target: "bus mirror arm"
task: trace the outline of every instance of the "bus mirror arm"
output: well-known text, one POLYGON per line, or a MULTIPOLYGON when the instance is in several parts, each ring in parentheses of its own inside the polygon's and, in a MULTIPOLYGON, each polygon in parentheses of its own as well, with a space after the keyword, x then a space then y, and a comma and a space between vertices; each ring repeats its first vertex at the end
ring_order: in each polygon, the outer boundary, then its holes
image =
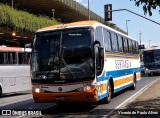
POLYGON ((98 44, 99 45, 98 48, 99 56, 102 57, 103 57, 103 48, 101 47, 101 43, 100 42, 96 40, 93 44, 94 46, 98 44))
POLYGON ((33 46, 31 45, 33 44, 29 43, 25 45, 25 48, 31 48, 33 46))
POLYGON ((99 41, 96 40, 93 44, 94 47, 97 43, 98 44, 101 45, 99 41))

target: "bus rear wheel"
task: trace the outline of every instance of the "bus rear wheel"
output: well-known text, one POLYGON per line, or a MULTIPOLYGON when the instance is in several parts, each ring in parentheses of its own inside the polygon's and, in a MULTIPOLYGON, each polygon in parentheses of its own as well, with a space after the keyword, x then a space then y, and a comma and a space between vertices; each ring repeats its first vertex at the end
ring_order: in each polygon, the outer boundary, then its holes
POLYGON ((110 82, 107 87, 107 89, 108 95, 106 99, 107 99, 107 103, 110 103, 112 96, 112 90, 110 82))
POLYGON ((136 88, 136 76, 134 76, 133 81, 133 85, 131 86, 131 90, 135 90, 136 88))

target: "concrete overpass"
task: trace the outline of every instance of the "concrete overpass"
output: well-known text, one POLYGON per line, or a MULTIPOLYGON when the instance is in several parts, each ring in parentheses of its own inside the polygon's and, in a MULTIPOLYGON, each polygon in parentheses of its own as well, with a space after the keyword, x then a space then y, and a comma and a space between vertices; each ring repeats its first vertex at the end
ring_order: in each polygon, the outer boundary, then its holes
MULTIPOLYGON (((52 9, 56 10, 55 11, 54 14, 54 18, 55 18, 59 20, 63 23, 73 22, 77 21, 88 20, 88 9, 77 2, 72 0, 13 0, 13 8, 20 9, 18 10, 23 10, 33 14, 39 15, 43 15, 48 16, 51 18, 53 18, 53 14, 52 9)), ((96 20, 102 23, 110 25, 114 25, 107 22, 105 22, 103 18, 91 11, 90 12, 90 19, 96 20)), ((8 5, 12 6, 12 0, 0 0, 0 2, 5 3, 9 4, 8 5)), ((125 32, 118 28, 119 27, 114 26, 114 28, 120 31, 125 33, 125 32)), ((20 36, 19 38, 19 42, 21 40, 20 36)), ((32 37, 33 36, 29 36, 27 33, 28 37, 32 37)), ((3 29, 2 29, 0 29, 2 33, 3 29)), ((26 37, 25 34, 24 35, 23 33, 24 37, 26 37)), ((3 30, 5 31, 6 31, 7 29, 3 30)), ((9 35, 8 38, 10 38, 9 35)))
MULTIPOLYGON (((30 13, 37 14, 41 14, 46 15, 50 17, 54 16, 53 15, 52 10, 53 9, 55 10, 54 15, 55 18, 60 19, 64 22, 73 22, 77 21, 88 20, 88 9, 77 2, 72 0, 13 0, 13 7, 15 7, 19 9, 29 11, 30 13)), ((102 23, 104 23, 105 22, 103 18, 94 13, 95 12, 90 11, 90 18, 98 21, 102 23)), ((11 2, 11 0, 1 0, 3 3, 8 2, 8 4, 12 5, 11 2)))

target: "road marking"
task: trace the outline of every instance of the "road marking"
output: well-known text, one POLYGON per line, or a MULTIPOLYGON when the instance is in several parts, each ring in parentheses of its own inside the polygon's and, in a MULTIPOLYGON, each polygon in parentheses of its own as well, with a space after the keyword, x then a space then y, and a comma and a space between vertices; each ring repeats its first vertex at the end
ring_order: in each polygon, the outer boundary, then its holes
POLYGON ((11 102, 4 104, 0 105, 0 107, 12 104, 23 101, 27 100, 32 99, 32 97, 28 97, 30 98, 18 100, 13 102, 11 102))
POLYGON ((141 90, 137 92, 133 95, 120 104, 106 115, 104 115, 104 118, 110 117, 108 116, 111 115, 115 110, 119 108, 125 104, 129 101, 132 102, 133 101, 146 90, 152 85, 160 79, 157 79, 152 82, 148 84, 141 89, 139 89, 141 90))

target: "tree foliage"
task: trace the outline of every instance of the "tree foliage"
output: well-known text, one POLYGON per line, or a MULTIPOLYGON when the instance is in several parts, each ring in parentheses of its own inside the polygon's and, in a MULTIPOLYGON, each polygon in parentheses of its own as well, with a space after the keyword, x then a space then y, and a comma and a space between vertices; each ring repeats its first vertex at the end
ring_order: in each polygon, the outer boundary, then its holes
POLYGON ((33 33, 40 28, 59 24, 59 22, 54 19, 55 20, 52 20, 45 16, 38 16, 31 14, 30 14, 27 12, 22 11, 14 9, 13 9, 7 5, 1 4, 0 2, 0 26, 4 26, 12 28, 16 31, 22 31, 26 32, 33 33))
POLYGON ((152 13, 152 9, 156 9, 158 6, 159 10, 160 13, 160 0, 129 0, 131 1, 135 1, 136 6, 140 7, 138 6, 142 5, 143 6, 144 14, 147 14, 148 13, 151 17, 152 13))

